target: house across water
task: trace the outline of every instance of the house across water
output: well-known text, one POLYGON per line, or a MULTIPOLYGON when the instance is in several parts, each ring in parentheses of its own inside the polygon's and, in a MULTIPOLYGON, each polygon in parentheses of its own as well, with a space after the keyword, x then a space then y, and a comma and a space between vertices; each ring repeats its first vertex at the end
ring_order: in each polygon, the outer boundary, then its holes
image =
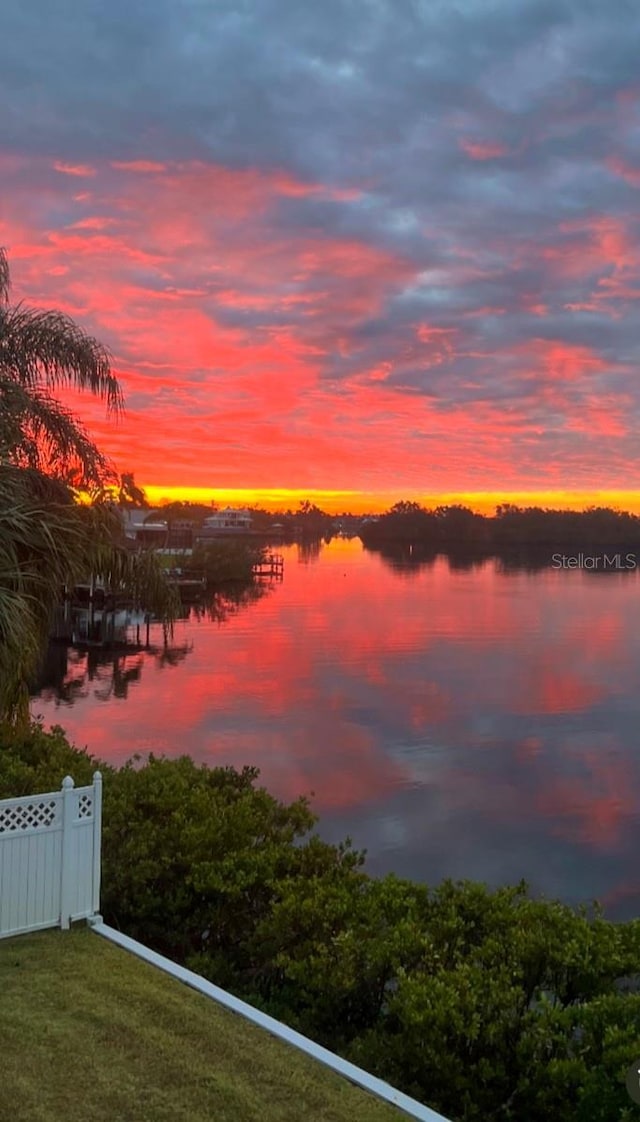
POLYGON ((243 536, 252 533, 252 516, 249 510, 228 507, 214 513, 205 520, 203 526, 197 533, 197 539, 203 543, 215 538, 233 536, 243 536))

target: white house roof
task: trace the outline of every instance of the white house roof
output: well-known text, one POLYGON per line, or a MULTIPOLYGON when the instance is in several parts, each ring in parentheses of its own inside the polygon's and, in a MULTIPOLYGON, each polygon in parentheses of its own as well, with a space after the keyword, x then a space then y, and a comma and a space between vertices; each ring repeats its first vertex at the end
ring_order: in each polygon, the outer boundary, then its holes
POLYGON ((167 526, 166 521, 162 519, 160 511, 143 508, 122 508, 121 515, 125 525, 134 528, 141 528, 149 520, 150 524, 167 526))

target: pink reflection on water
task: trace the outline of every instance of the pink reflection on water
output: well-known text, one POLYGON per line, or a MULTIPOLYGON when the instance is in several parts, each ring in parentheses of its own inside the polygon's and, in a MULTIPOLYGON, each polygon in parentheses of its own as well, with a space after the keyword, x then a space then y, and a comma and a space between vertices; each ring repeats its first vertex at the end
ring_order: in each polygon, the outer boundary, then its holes
MULTIPOLYGON (((367 812, 409 791, 423 791, 457 831, 473 820, 494 835, 505 829, 543 828, 549 837, 606 854, 623 844, 624 826, 640 803, 640 775, 631 755, 619 699, 633 709, 640 658, 638 607, 633 580, 594 580, 577 573, 500 573, 493 564, 453 573, 444 558, 400 578, 377 556, 362 551, 359 541, 335 541, 315 561, 300 564, 296 547, 286 548, 284 584, 223 622, 179 625, 175 642, 192 641, 193 649, 175 666, 161 668, 157 657, 144 653, 119 668, 127 697, 109 688, 109 669, 98 682, 83 681, 72 706, 56 708, 52 699, 36 699, 33 710, 66 727, 75 742, 116 763, 136 752, 187 753, 210 764, 257 765, 267 788, 286 800, 312 791, 317 812, 367 812), (589 728, 592 712, 613 724, 597 740, 566 731, 579 721, 589 728)), ((87 664, 81 657, 67 675, 81 680, 87 664)), ((411 829, 429 831, 429 823, 416 814, 411 829)))

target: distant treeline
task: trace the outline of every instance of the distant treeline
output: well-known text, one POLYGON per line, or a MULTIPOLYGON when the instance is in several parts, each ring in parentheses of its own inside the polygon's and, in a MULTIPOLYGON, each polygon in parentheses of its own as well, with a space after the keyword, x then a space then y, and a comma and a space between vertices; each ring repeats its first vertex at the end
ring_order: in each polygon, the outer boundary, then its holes
POLYGON ((360 528, 360 536, 366 547, 381 548, 391 545, 418 546, 434 551, 465 550, 487 555, 503 553, 524 548, 547 552, 584 549, 600 550, 640 547, 640 516, 604 507, 593 507, 584 511, 560 510, 504 504, 497 507, 495 517, 479 514, 464 506, 442 506, 429 510, 413 502, 399 502, 379 518, 365 521, 360 528))

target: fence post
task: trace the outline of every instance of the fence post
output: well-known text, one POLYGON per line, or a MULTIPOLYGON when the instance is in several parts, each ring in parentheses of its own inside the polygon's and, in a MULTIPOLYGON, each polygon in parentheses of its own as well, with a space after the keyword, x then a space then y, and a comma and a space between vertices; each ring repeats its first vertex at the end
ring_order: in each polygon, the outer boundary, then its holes
POLYGON ((72 829, 73 816, 75 807, 74 790, 74 780, 68 774, 62 781, 62 826, 61 859, 60 921, 60 925, 63 930, 69 929, 72 910, 72 883, 71 879, 72 829))
POLYGON ((101 858, 102 795, 102 777, 100 771, 96 771, 93 776, 94 793, 93 804, 93 884, 92 911, 94 916, 98 916, 100 909, 101 858))

